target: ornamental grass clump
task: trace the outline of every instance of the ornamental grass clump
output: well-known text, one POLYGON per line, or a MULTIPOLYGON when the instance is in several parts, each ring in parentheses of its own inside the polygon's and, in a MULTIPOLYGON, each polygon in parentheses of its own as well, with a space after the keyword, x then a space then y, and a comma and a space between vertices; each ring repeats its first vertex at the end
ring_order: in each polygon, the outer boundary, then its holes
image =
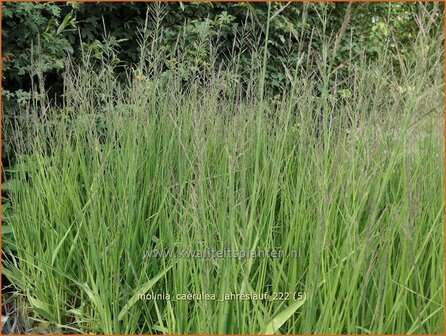
POLYGON ((210 62, 208 66, 198 67, 191 80, 184 79, 174 68, 163 69, 162 30, 143 39, 140 65, 122 75, 113 64, 114 50, 108 50, 100 64, 92 64, 87 54, 81 64, 68 64, 62 100, 53 102, 38 94, 25 111, 14 145, 18 164, 8 172, 10 177, 3 187, 10 197, 10 210, 5 223, 14 236, 5 242, 9 255, 3 259, 3 271, 15 288, 17 296, 28 305, 29 318, 49 324, 53 330, 69 333, 144 334, 163 333, 284 333, 295 334, 422 333, 439 334, 444 332, 444 289, 443 56, 442 45, 420 32, 413 52, 401 61, 400 71, 394 71, 390 53, 385 47, 375 61, 356 56, 342 67, 335 67, 328 43, 319 53, 303 51, 294 68, 288 69, 288 83, 280 93, 271 91, 265 78, 269 56, 267 43, 259 47, 250 69, 241 69, 235 57, 220 65, 209 43, 210 62), (218 251, 257 251, 258 257, 219 257, 218 251), (180 257, 177 252, 214 250, 204 257, 180 257), (233 292, 239 299, 217 300, 233 292), (266 293, 269 298, 253 299, 252 295, 266 293), (250 294, 250 299, 242 300, 240 294, 250 294), (213 295, 218 299, 205 299, 205 294, 213 295))

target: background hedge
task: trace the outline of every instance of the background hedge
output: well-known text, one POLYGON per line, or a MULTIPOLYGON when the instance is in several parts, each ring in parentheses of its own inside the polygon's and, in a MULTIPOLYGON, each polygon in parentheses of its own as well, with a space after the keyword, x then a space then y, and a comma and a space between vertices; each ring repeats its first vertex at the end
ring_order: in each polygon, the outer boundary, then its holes
MULTIPOLYGON (((149 30, 153 28, 156 3, 43 3, 21 2, 17 3, 2 3, 3 72, 2 77, 3 91, 3 146, 2 157, 4 165, 8 166, 12 157, 10 151, 9 129, 19 111, 28 101, 38 73, 42 72, 50 98, 61 94, 63 87, 61 75, 69 57, 78 62, 83 51, 88 51, 93 58, 100 58, 106 44, 116 49, 117 57, 114 61, 118 69, 125 69, 137 62, 139 50, 139 31, 144 25, 147 12, 149 30)), ((410 41, 414 39, 418 28, 416 22, 417 14, 427 9, 416 3, 317 3, 274 3, 272 10, 273 16, 270 25, 269 45, 270 55, 267 72, 267 82, 272 89, 279 92, 286 75, 287 65, 295 63, 299 51, 310 44, 315 51, 324 39, 330 39, 335 45, 336 59, 340 65, 365 46, 369 59, 374 57, 386 46, 401 57, 408 52, 410 41)), ((267 7, 265 3, 167 3, 160 5, 162 11, 161 24, 166 34, 165 48, 172 49, 181 34, 186 57, 178 67, 186 80, 195 67, 206 66, 207 51, 202 49, 197 41, 202 38, 215 40, 218 45, 218 53, 222 59, 230 57, 234 38, 246 39, 246 49, 242 54, 242 64, 251 61, 252 46, 262 39, 266 25, 267 7)), ((166 72, 176 59, 173 54, 165 60, 166 72)), ((442 8, 438 6, 437 16, 442 14, 442 8)), ((396 55, 394 68, 398 71, 396 55)), ((435 24, 440 24, 440 20, 435 20, 435 24)), ((427 4, 433 7, 439 5, 427 4)))

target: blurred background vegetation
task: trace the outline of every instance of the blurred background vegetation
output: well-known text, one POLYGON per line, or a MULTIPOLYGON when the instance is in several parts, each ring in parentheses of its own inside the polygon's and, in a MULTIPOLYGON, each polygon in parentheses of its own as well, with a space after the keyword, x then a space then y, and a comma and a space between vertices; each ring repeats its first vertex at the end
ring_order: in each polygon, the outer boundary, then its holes
MULTIPOLYGON (((14 157, 10 149, 10 131, 20 107, 24 107, 29 101, 34 87, 42 78, 50 99, 54 99, 63 92, 62 74, 69 58, 78 63, 86 53, 91 58, 100 60, 104 50, 112 48, 117 52, 111 61, 114 71, 127 69, 137 63, 141 40, 139 34, 145 23, 150 30, 160 23, 164 30, 165 65, 164 72, 176 71, 187 81, 200 68, 211 66, 207 61, 214 51, 223 62, 237 54, 241 65, 250 63, 256 47, 263 44, 267 15, 267 3, 162 3, 162 17, 152 18, 160 13, 149 9, 157 4, 135 3, 82 3, 74 2, 50 3, 16 2, 2 4, 3 70, 2 74, 3 118, 2 159, 4 166, 9 166, 14 157), (216 50, 210 51, 207 44, 198 41, 215 41, 216 50), (176 53, 181 43, 182 56, 179 62, 176 53)), ((435 19, 442 14, 442 4, 391 3, 273 3, 270 27, 267 85, 279 94, 291 66, 296 63, 302 51, 320 54, 323 43, 331 40, 332 50, 321 51, 333 54, 337 64, 342 67, 357 56, 363 56, 372 59, 385 49, 394 55, 395 71, 400 71, 398 59, 410 52, 410 46, 418 31, 417 16, 428 11, 432 16, 432 23, 442 30, 440 21, 435 19)))

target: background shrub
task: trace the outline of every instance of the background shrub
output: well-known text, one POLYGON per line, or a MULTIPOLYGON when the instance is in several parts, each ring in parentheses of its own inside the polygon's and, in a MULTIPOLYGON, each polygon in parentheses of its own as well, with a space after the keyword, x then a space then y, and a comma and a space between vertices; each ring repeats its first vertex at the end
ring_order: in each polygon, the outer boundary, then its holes
MULTIPOLYGON (((153 8, 160 4, 128 3, 42 3, 22 2, 2 4, 3 74, 3 163, 9 166, 11 127, 17 117, 17 107, 26 105, 39 73, 45 78, 45 87, 51 97, 61 95, 63 84, 61 74, 67 63, 67 58, 81 59, 82 52, 88 52, 93 58, 100 59, 104 49, 104 37, 113 42, 117 53, 114 62, 124 66, 137 63, 139 52, 139 31, 144 26, 146 14, 154 15, 153 8)), ((295 63, 297 55, 304 47, 310 52, 318 52, 326 40, 330 40, 333 48, 326 53, 336 53, 336 62, 343 65, 362 49, 368 58, 375 58, 384 46, 391 49, 396 68, 399 72, 399 59, 409 52, 418 28, 416 23, 418 15, 432 9, 432 24, 440 25, 440 20, 433 20, 442 13, 441 4, 391 3, 328 3, 273 3, 268 45, 270 56, 267 68, 267 84, 278 92, 283 88, 290 65, 295 63)), ((214 58, 199 40, 210 39, 218 43, 217 58, 224 60, 235 54, 239 54, 241 66, 249 66, 252 60, 252 45, 264 38, 267 9, 266 3, 168 3, 161 5, 163 12, 161 23, 165 30, 164 47, 168 50, 179 50, 175 47, 180 40, 184 51, 180 64, 175 54, 168 54, 163 71, 167 72, 174 67, 181 72, 185 80, 189 79, 193 72, 209 66, 208 60, 214 58), (243 52, 233 49, 235 39, 245 40, 243 52)), ((147 30, 154 30, 153 20, 147 20, 147 30)))

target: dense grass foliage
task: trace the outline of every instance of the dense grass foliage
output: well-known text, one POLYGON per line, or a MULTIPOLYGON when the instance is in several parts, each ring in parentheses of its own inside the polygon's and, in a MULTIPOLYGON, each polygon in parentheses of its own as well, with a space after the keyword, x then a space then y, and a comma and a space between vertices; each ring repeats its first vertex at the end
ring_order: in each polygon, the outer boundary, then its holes
POLYGON ((199 71, 187 86, 179 75, 161 76, 158 40, 143 39, 141 63, 122 85, 107 62, 97 71, 90 68, 87 57, 80 66, 71 65, 66 73, 63 105, 56 106, 39 94, 23 113, 27 116, 14 148, 19 164, 12 169, 6 186, 11 202, 7 223, 14 236, 5 243, 12 252, 4 262, 3 271, 17 289, 15 296, 37 321, 49 321, 51 330, 67 332, 128 333, 444 333, 443 190, 444 185, 442 35, 434 40, 422 30, 416 42, 416 53, 401 60, 401 73, 394 74, 385 49, 373 63, 359 57, 351 59, 342 69, 332 67, 331 45, 323 45, 318 54, 304 52, 288 74, 288 85, 280 95, 272 96, 264 79, 268 56, 261 47, 250 68, 240 67, 236 56, 224 67, 199 71), (201 294, 256 293, 286 293, 275 300, 185 300, 143 299, 137 294, 201 294), (207 249, 239 251, 279 251, 283 256, 248 258, 145 256, 146 251, 203 251, 207 249), (250 81, 241 81, 241 72, 250 73, 250 81), (296 297, 293 292, 305 292, 304 297, 296 297))

